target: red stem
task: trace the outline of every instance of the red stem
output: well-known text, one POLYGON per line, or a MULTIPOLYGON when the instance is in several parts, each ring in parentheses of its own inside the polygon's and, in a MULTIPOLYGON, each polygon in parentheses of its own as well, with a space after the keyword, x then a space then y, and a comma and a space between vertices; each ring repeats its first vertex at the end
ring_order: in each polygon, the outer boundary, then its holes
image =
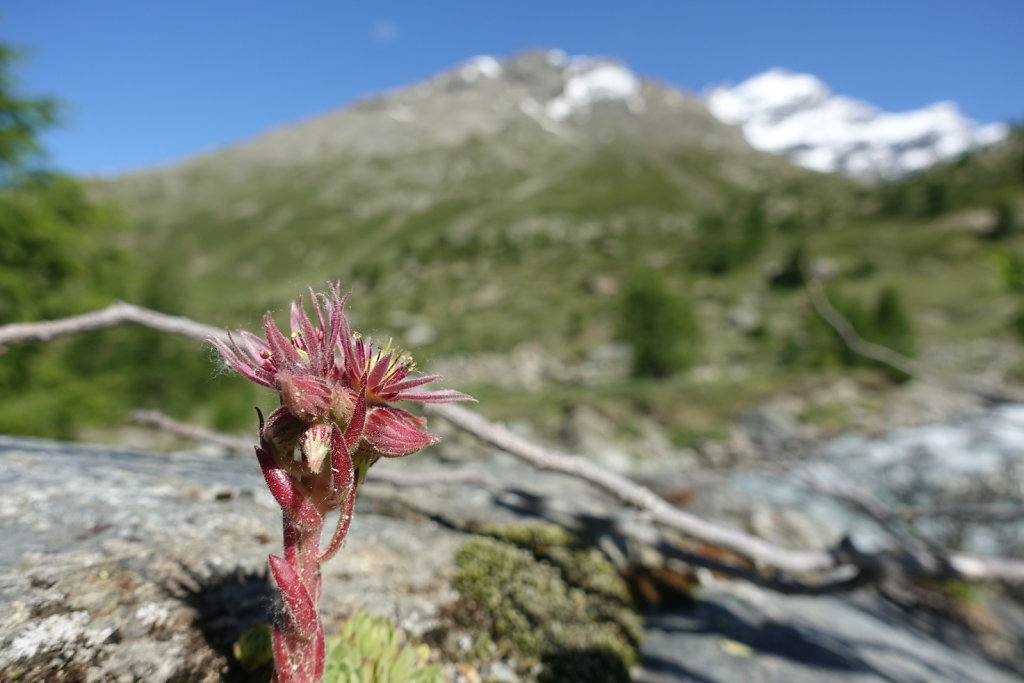
POLYGON ((322 679, 324 661, 324 632, 316 607, 321 591, 321 583, 318 553, 322 524, 310 525, 306 519, 298 525, 285 509, 284 514, 284 557, 270 556, 270 566, 281 593, 283 606, 274 627, 274 643, 276 678, 279 683, 316 683, 322 679))
POLYGON ((328 546, 319 556, 319 562, 322 563, 330 559, 341 547, 347 535, 351 522, 354 511, 354 503, 359 480, 356 477, 349 488, 344 504, 340 510, 338 524, 328 546))
MULTIPOLYGON (((282 606, 273 630, 273 645, 275 668, 274 680, 278 683, 319 683, 324 671, 325 647, 323 627, 317 609, 322 587, 320 564, 330 558, 342 545, 350 527, 357 487, 346 437, 357 438, 347 430, 344 436, 336 426, 332 429, 332 447, 330 470, 325 477, 314 475, 298 479, 287 473, 269 453, 269 446, 263 438, 256 452, 267 485, 282 509, 283 557, 270 556, 269 564, 282 598, 282 606), (326 551, 319 552, 325 512, 337 507, 341 507, 338 523, 326 551)), ((365 415, 365 399, 360 395, 352 422, 358 417, 360 429, 365 415)), ((261 435, 264 424, 261 414, 261 435)))

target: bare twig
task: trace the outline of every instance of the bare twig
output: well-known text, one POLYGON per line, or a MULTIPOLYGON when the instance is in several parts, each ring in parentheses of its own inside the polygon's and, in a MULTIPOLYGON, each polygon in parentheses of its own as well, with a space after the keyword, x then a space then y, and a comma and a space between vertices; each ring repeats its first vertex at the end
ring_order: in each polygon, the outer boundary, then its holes
MULTIPOLYGON (((704 543, 727 549, 750 560, 757 567, 795 576, 811 574, 828 575, 844 565, 852 565, 872 574, 894 566, 910 574, 937 577, 954 577, 970 580, 997 580, 1024 584, 1024 561, 1004 558, 986 558, 955 554, 924 562, 915 556, 862 553, 847 542, 833 548, 812 550, 790 550, 776 546, 742 532, 710 522, 674 507, 651 490, 579 456, 554 451, 535 444, 465 408, 451 404, 427 405, 430 412, 448 421, 460 429, 539 468, 562 472, 584 480, 645 513, 649 520, 704 543)), ((128 324, 133 324, 199 339, 224 336, 221 330, 185 318, 170 316, 128 304, 116 303, 106 309, 61 320, 0 326, 0 345, 28 341, 45 341, 63 336, 128 324)), ((853 330, 852 341, 860 339, 853 330)), ((908 369, 918 369, 913 363, 908 369)))
POLYGON ((981 523, 1021 523, 1024 519, 1024 506, 1009 504, 979 504, 960 504, 930 507, 902 507, 892 510, 890 514, 895 518, 907 520, 926 518, 946 518, 964 522, 981 523))
POLYGON ((124 302, 116 302, 100 310, 56 320, 24 323, 16 323, 0 326, 0 347, 13 343, 36 342, 45 342, 62 337, 124 325, 136 325, 202 340, 214 337, 222 338, 226 335, 223 329, 203 324, 184 317, 172 316, 124 302))
POLYGON ((931 376, 918 362, 887 347, 867 341, 861 337, 851 322, 832 305, 828 298, 820 278, 811 276, 806 278, 806 288, 813 306, 818 315, 835 330, 847 347, 856 354, 882 363, 912 377, 924 379, 931 376))
POLYGON ((925 557, 933 561, 940 550, 910 532, 903 523, 904 519, 896 516, 877 499, 870 491, 849 486, 826 485, 812 478, 796 473, 796 482, 810 491, 830 498, 869 518, 883 529, 905 549, 923 562, 925 557))
POLYGON ((200 442, 214 443, 230 450, 249 455, 253 454, 255 444, 252 440, 232 436, 194 425, 178 421, 158 411, 145 410, 131 412, 129 419, 136 424, 161 430, 182 437, 200 442))
POLYGON ((792 550, 779 547, 739 531, 710 522, 675 507, 649 489, 579 456, 549 450, 517 435, 500 425, 488 421, 477 413, 453 404, 437 404, 424 407, 431 413, 447 420, 460 429, 541 469, 559 471, 584 480, 607 492, 619 500, 642 510, 650 516, 650 520, 696 540, 727 549, 750 560, 758 567, 798 576, 810 573, 827 573, 848 562, 873 573, 889 567, 898 567, 911 574, 938 577, 956 577, 968 580, 988 579, 1024 583, 1024 560, 986 558, 955 554, 935 559, 910 554, 882 556, 860 552, 847 542, 833 548, 813 550, 792 550))
POLYGON ((835 564, 829 554, 823 551, 798 551, 780 548, 741 532, 708 522, 692 514, 675 507, 649 489, 577 455, 562 453, 547 449, 517 435, 500 425, 488 421, 477 413, 453 404, 437 404, 424 407, 428 412, 443 418, 462 430, 541 469, 557 471, 577 477, 603 490, 623 502, 645 511, 656 522, 713 545, 726 548, 763 566, 795 574, 827 570, 835 564))
POLYGON ((798 483, 815 493, 823 495, 848 505, 875 521, 891 534, 898 537, 903 535, 906 531, 893 526, 895 522, 927 518, 932 519, 945 518, 964 522, 981 523, 1024 522, 1024 506, 1011 503, 994 503, 954 504, 928 507, 918 506, 902 506, 890 508, 885 506, 866 489, 850 487, 827 486, 806 477, 802 477, 797 474, 798 483))
POLYGON ((1024 392, 1005 385, 994 385, 969 379, 945 377, 917 361, 884 346, 865 340, 857 331, 851 322, 836 309, 829 300, 820 278, 812 275, 805 276, 806 288, 813 307, 819 316, 837 333, 844 344, 853 352, 864 357, 881 363, 918 380, 949 387, 968 393, 974 394, 987 401, 1002 402, 1024 402, 1024 392))

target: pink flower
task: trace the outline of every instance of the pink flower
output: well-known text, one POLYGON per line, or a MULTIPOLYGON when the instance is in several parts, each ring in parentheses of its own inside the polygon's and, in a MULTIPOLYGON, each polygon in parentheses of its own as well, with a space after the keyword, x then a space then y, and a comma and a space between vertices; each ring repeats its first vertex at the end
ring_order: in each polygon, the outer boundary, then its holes
POLYGON ((438 403, 473 400, 470 396, 451 390, 422 390, 422 386, 441 378, 437 375, 414 377, 415 364, 411 356, 392 347, 390 342, 376 348, 370 339, 366 339, 357 334, 347 334, 338 342, 344 357, 342 382, 352 393, 365 395, 367 411, 365 428, 354 458, 361 479, 365 476, 366 470, 381 457, 400 457, 408 455, 439 440, 438 436, 421 431, 427 421, 389 404, 396 401, 410 401, 422 403, 438 403))
POLYGON ((352 517, 356 492, 367 471, 381 457, 407 456, 440 438, 423 430, 427 421, 391 405, 399 400, 425 403, 473 400, 467 395, 448 390, 427 390, 422 388, 439 376, 413 377, 413 358, 386 345, 381 349, 352 331, 343 310, 348 296, 342 296, 337 285, 331 284, 327 293, 309 292, 315 319, 311 320, 301 299, 291 303, 290 336, 283 335, 268 311, 264 318, 264 339, 243 330, 236 338, 229 332, 227 341, 211 340, 229 366, 251 381, 277 392, 282 405, 265 419, 259 412, 260 441, 255 451, 268 488, 282 509, 284 554, 270 557, 271 570, 282 596, 282 606, 272 636, 276 677, 281 683, 320 680, 324 669, 323 628, 315 607, 322 590, 319 566, 335 554, 346 538, 352 517), (321 550, 320 543, 325 514, 339 510, 336 528, 327 547, 321 550))
POLYGON ((239 332, 241 344, 229 333, 229 343, 212 340, 229 366, 249 380, 279 392, 281 407, 268 418, 262 436, 279 465, 294 476, 312 476, 329 458, 302 450, 307 426, 334 423, 344 435, 344 442, 360 480, 380 457, 403 457, 437 441, 440 437, 423 431, 427 421, 390 404, 399 401, 434 403, 474 400, 468 395, 452 390, 425 390, 423 386, 441 378, 437 375, 412 376, 416 366, 411 356, 391 347, 390 342, 379 348, 371 340, 352 332, 344 310, 347 296, 342 296, 337 285, 331 284, 328 293, 310 292, 315 321, 309 319, 301 299, 291 302, 291 333, 287 338, 275 324, 269 311, 264 318, 265 339, 245 331, 239 332))
POLYGON ((280 331, 269 312, 264 315, 265 340, 247 331, 239 332, 245 351, 228 331, 230 346, 218 339, 211 340, 229 366, 251 381, 280 392, 282 404, 296 417, 308 421, 326 416, 329 410, 332 388, 340 376, 335 360, 335 348, 342 330, 349 330, 344 308, 347 296, 342 297, 336 285, 331 285, 329 295, 309 292, 318 323, 315 327, 307 315, 301 299, 291 302, 291 335, 287 337, 280 331))

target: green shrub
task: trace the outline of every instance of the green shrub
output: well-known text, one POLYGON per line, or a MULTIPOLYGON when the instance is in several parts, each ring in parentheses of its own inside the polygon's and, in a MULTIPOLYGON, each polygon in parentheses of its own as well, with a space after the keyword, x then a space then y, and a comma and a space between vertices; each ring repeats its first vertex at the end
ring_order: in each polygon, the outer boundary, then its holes
POLYGON ((635 377, 648 378, 663 378, 679 373, 692 365, 698 357, 701 339, 700 329, 693 311, 686 298, 674 293, 656 276, 645 274, 634 279, 627 287, 622 303, 620 336, 633 347, 632 373, 635 377))
POLYGON ((1024 341, 1024 307, 1021 307, 1011 318, 1009 322, 1009 329, 1022 341, 1024 341))
POLYGON ((906 356, 914 356, 915 348, 915 337, 910 317, 906 309, 899 291, 890 286, 883 289, 878 297, 870 327, 866 332, 871 340, 888 347, 906 356))
POLYGON ((791 248, 790 252, 782 269, 770 278, 770 284, 774 287, 780 289, 795 289, 803 287, 805 283, 804 270, 805 252, 803 244, 801 243, 791 248))
POLYGON ((923 190, 924 192, 924 198, 923 215, 930 217, 938 216, 947 211, 951 208, 950 193, 949 186, 945 182, 938 180, 932 180, 925 183, 923 190))
POLYGON ((1004 248, 999 248, 995 254, 1003 286, 1009 293, 1024 293, 1024 255, 1004 248))
POLYGON ((1015 207, 1009 202, 1004 201, 995 206, 996 221, 992 229, 985 235, 988 239, 996 241, 1006 239, 1015 233, 1018 228, 1015 207))

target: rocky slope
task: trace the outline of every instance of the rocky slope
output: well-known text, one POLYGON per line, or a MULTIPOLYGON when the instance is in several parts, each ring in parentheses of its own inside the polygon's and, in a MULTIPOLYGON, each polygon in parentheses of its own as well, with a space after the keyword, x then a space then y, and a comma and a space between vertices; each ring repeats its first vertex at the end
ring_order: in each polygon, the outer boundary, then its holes
POLYGON ((440 148, 453 148, 473 139, 493 140, 507 133, 520 145, 530 141, 591 146, 616 139, 641 140, 644 144, 671 147, 689 143, 711 148, 745 149, 745 145, 739 132, 719 124, 698 99, 676 88, 642 79, 616 59, 596 57, 571 57, 555 50, 527 52, 503 61, 487 56, 477 57, 422 82, 360 101, 351 106, 282 128, 224 152, 236 163, 299 163, 351 154, 363 156, 393 156, 440 148))

